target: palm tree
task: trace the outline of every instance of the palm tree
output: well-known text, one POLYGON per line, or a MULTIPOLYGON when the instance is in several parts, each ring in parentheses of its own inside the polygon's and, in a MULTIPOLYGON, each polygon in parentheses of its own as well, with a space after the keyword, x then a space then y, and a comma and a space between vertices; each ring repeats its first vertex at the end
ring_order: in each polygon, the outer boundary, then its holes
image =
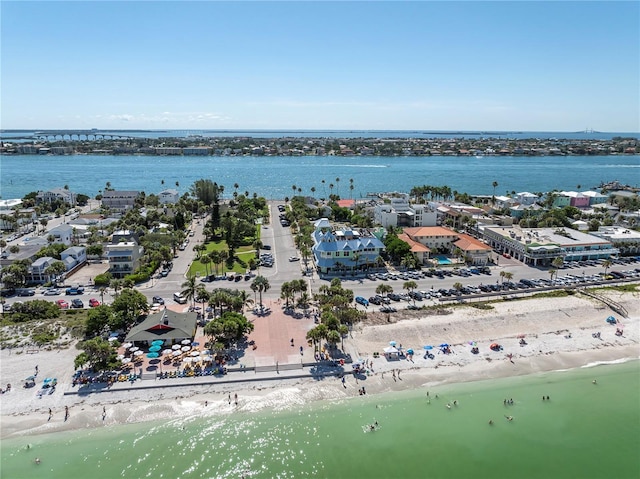
POLYGON ((336 193, 339 197, 339 186, 340 178, 338 177, 336 177, 336 193))
POLYGON ((193 302, 196 295, 196 287, 197 287, 195 274, 187 277, 186 281, 181 284, 181 286, 183 289, 181 293, 187 300, 192 302, 192 307, 194 304, 193 302))
POLYGON ((205 270, 206 276, 209 276, 209 264, 212 262, 210 256, 205 254, 200 257, 200 263, 204 265, 205 266, 205 270))
POLYGON ((602 265, 604 269, 604 273, 606 277, 607 270, 612 266, 612 262, 608 260, 606 260, 602 262, 602 265))
POLYGON ((220 251, 216 250, 212 250, 208 255, 215 268, 215 273, 217 277, 218 275, 218 267, 221 262, 222 262, 221 258, 220 251))
POLYGON ((499 275, 501 278, 501 283, 504 283, 504 279, 506 275, 506 272, 504 271, 500 271, 499 275))
POLYGON ((557 277, 558 270, 554 268, 552 268, 548 270, 548 272, 550 275, 551 281, 553 281, 555 275, 557 277))
POLYGON ((104 294, 105 294, 107 290, 104 286, 99 288, 99 292, 101 299, 101 304, 104 304, 104 294))
POLYGON ((252 285, 252 290, 255 284, 256 289, 259 294, 260 300, 261 307, 263 303, 262 300, 262 293, 267 291, 270 289, 270 285, 268 279, 263 276, 259 275, 253 280, 252 285))
POLYGON ((323 193, 326 198, 326 190, 325 179, 323 179, 322 178, 321 183, 323 187, 323 193))
POLYGON ((241 301, 242 302, 241 309, 241 313, 244 313, 245 307, 245 306, 249 306, 253 304, 254 300, 250 298, 249 293, 245 290, 240 290, 238 293, 238 297, 241 301))
POLYGON ((493 188, 492 202, 495 203, 495 189, 497 188, 498 184, 498 182, 494 180, 492 184, 493 188))
POLYGON ((357 274, 358 267, 358 263, 360 259, 361 255, 359 252, 355 252, 351 255, 351 259, 354 263, 354 273, 357 274))
MULTIPOLYGON (((412 280, 408 280, 410 281, 405 281, 403 284, 403 289, 407 290, 409 294, 413 292, 418 286, 416 282, 412 280)), ((414 299, 414 305, 415 303, 415 297, 414 299)))
POLYGON ((380 295, 385 295, 389 293, 393 292, 393 287, 390 285, 384 283, 377 285, 375 292, 380 295))
POLYGON ((514 273, 506 271, 504 277, 507 281, 511 281, 512 277, 513 279, 513 274, 514 273))
POLYGON ((114 295, 117 299, 120 290, 123 288, 123 281, 120 279, 112 279, 110 283, 110 287, 114 290, 114 295))

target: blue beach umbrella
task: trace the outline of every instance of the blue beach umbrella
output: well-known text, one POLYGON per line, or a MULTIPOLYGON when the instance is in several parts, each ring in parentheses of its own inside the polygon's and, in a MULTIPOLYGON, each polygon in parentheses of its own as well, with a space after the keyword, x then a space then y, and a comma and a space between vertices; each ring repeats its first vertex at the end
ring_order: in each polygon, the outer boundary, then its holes
POLYGON ((154 346, 157 345, 163 345, 165 341, 157 339, 159 340, 156 340, 152 341, 152 345, 154 346))
POLYGON ((390 341, 389 344, 390 346, 395 347, 397 343, 395 342, 397 341, 390 341))
POLYGON ((447 348, 449 345, 447 343, 443 343, 438 347, 443 348, 447 348))
POLYGON ((432 350, 433 348, 434 347, 430 345, 427 345, 423 346, 423 349, 426 350, 432 350))
POLYGON ((414 350, 411 348, 407 350, 407 353, 410 354, 414 354, 414 350))
POLYGON ((158 352, 162 349, 160 345, 154 345, 149 348, 149 352, 158 352))
POLYGON ((146 355, 148 359, 149 358, 157 358, 159 357, 159 353, 155 352, 150 352, 146 355))

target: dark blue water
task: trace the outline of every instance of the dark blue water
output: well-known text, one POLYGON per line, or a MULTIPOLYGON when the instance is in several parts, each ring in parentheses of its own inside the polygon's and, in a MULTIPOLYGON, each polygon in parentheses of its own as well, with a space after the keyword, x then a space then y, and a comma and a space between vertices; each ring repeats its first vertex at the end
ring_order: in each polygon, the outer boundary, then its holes
POLYGON ((544 192, 554 190, 592 189, 604 181, 616 180, 636 186, 640 184, 640 156, 540 157, 341 157, 324 156, 284 157, 107 156, 85 155, 60 156, 18 155, 0 157, 0 194, 3 199, 20 198, 32 191, 45 190, 66 185, 74 192, 95 196, 110 182, 112 188, 119 190, 143 190, 148 193, 156 193, 179 184, 178 189, 182 194, 199 178, 208 178, 225 186, 224 196, 231 197, 234 191, 233 184, 238 183, 238 193, 256 193, 269 199, 282 199, 295 195, 300 193, 325 198, 332 193, 345 198, 361 198, 372 192, 394 191, 409 192, 413 186, 430 185, 446 185, 455 191, 473 194, 493 194, 493 181, 499 183, 494 193, 503 194, 513 191, 544 192))

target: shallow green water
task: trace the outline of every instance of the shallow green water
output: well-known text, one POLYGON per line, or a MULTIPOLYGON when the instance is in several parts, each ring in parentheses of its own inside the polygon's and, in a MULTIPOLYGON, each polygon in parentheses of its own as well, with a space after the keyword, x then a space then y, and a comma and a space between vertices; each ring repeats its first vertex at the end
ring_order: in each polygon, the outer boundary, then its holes
POLYGON ((336 403, 315 403, 293 411, 250 414, 119 426, 3 441, 1 455, 2 478, 145 478, 237 478, 241 477, 274 478, 322 477, 331 478, 640 478, 640 361, 523 377, 444 386, 430 389, 428 402, 425 389, 384 395, 359 397, 336 403), (379 430, 366 433, 366 426, 378 420, 379 430), (512 398, 515 404, 505 406, 502 400, 512 398), (39 466, 32 463, 37 455, 42 461, 39 466), (542 401, 542 395, 550 395, 550 401, 542 401), (511 423, 504 416, 513 416, 511 423))

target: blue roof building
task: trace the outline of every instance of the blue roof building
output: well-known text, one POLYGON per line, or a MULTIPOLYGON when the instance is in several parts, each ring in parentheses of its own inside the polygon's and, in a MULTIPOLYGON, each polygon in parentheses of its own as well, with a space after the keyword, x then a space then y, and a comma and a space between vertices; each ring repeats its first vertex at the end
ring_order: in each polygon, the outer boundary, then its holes
POLYGON ((354 274, 375 264, 377 260, 384 251, 385 247, 381 240, 371 234, 363 233, 356 230, 332 230, 328 219, 323 218, 316 221, 313 236, 314 243, 312 250, 317 271, 321 274, 341 274, 349 272, 354 274))

